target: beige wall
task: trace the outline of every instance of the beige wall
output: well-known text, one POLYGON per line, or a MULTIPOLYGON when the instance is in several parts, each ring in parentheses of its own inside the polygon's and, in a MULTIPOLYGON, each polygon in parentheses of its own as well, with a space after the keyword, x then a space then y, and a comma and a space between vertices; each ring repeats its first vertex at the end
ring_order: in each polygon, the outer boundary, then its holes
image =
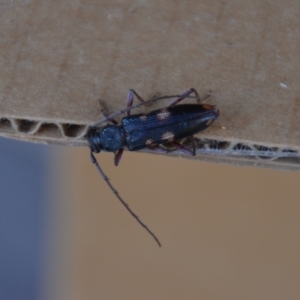
POLYGON ((300 200, 300 173, 221 165, 135 153, 126 152, 118 168, 114 167, 111 154, 98 154, 99 162, 120 193, 146 224, 155 232, 162 242, 162 249, 158 247, 152 239, 120 205, 90 162, 88 149, 77 149, 63 148, 62 161, 57 167, 57 177, 65 179, 60 184, 64 197, 55 202, 57 213, 62 204, 64 213, 60 212, 61 227, 56 223, 56 264, 52 265, 52 280, 51 293, 62 299, 250 299, 299 299, 300 260, 299 256, 300 244, 300 200))

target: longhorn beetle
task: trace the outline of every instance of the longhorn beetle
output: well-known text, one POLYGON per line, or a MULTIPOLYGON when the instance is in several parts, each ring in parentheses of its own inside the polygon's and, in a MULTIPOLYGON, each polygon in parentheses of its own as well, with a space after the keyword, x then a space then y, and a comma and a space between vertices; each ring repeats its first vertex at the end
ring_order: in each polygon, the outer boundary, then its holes
POLYGON ((131 151, 136 151, 145 148, 155 151, 167 153, 176 149, 193 156, 197 153, 193 135, 209 127, 213 122, 219 116, 220 112, 215 106, 207 104, 201 104, 198 92, 192 88, 180 95, 172 96, 155 97, 145 102, 133 89, 129 90, 127 101, 127 108, 110 115, 105 110, 101 110, 106 118, 89 127, 87 133, 87 139, 89 144, 91 160, 112 191, 122 204, 144 229, 153 237, 161 248, 161 244, 156 236, 138 216, 134 213, 112 185, 95 158, 94 153, 99 153, 101 150, 115 153, 114 162, 116 166, 119 164, 125 147, 131 151), (131 110, 154 101, 176 97, 168 106, 161 109, 151 111, 146 114, 137 114, 131 115, 131 110), (187 98, 197 98, 197 104, 185 104, 177 105, 178 103, 187 98), (180 140, 187 137, 191 137, 191 149, 180 143, 180 140), (124 113, 128 115, 122 119, 120 124, 113 118, 124 113), (133 106, 134 95, 142 103, 133 106), (111 122, 102 128, 98 126, 105 122, 111 122), (163 146, 168 144, 173 146, 173 149, 169 149, 163 146))

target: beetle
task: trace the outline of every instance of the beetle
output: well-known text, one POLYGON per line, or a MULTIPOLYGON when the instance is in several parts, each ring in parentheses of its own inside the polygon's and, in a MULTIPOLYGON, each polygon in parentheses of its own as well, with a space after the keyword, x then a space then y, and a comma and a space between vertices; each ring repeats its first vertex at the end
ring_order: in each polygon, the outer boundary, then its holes
POLYGON ((87 135, 87 139, 89 144, 91 160, 112 191, 128 211, 138 222, 141 226, 145 228, 158 244, 161 248, 161 244, 156 236, 140 218, 134 213, 112 185, 95 158, 94 154, 103 151, 113 152, 115 154, 114 159, 115 166, 119 164, 125 147, 130 151, 136 151, 147 148, 157 152, 162 152, 167 153, 177 149, 190 155, 196 155, 196 148, 193 135, 207 128, 217 119, 220 114, 219 110, 215 106, 202 103, 198 93, 195 89, 192 88, 180 95, 172 96, 154 97, 147 101, 143 100, 133 89, 129 90, 127 101, 127 108, 110 115, 105 110, 101 110, 105 117, 105 119, 98 122, 88 128, 87 135), (131 115, 131 110, 155 101, 161 100, 168 98, 174 98, 172 102, 166 107, 151 111, 146 114, 135 114, 131 115), (196 98, 197 104, 177 104, 187 98, 196 98), (180 143, 180 139, 191 137, 191 148, 187 147, 180 143), (122 119, 120 125, 114 118, 127 112, 127 116, 122 119), (133 106, 134 95, 141 103, 133 106), (101 127, 99 126, 106 121, 112 123, 101 127), (170 145, 174 148, 172 150, 164 146, 170 145))

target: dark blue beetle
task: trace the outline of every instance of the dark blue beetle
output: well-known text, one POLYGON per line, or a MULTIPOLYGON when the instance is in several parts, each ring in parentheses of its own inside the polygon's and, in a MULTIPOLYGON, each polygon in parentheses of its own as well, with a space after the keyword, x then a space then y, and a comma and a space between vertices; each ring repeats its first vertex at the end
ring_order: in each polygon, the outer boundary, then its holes
POLYGON ((124 147, 131 151, 136 151, 145 148, 167 153, 172 150, 163 146, 167 144, 173 146, 173 150, 177 149, 191 155, 196 155, 196 150, 193 135, 209 127, 220 114, 219 110, 215 106, 207 104, 201 104, 199 95, 195 89, 190 89, 181 95, 176 97, 168 106, 162 109, 154 110, 146 114, 130 114, 131 109, 141 105, 132 106, 134 94, 143 104, 150 102, 175 96, 157 97, 145 102, 134 90, 130 90, 127 101, 127 109, 118 113, 127 112, 127 116, 122 119, 119 125, 113 117, 118 114, 109 115, 103 110, 106 120, 112 123, 100 128, 97 124, 89 128, 87 136, 91 151, 91 160, 96 166, 98 170, 112 190, 126 208, 136 219, 154 238, 161 247, 160 242, 150 229, 144 224, 121 197, 111 184, 99 165, 93 153, 99 153, 101 150, 115 153, 114 165, 118 165, 122 155, 124 147), (191 94, 196 94, 193 98, 197 98, 198 104, 177 104, 185 98, 189 98, 191 94), (180 143, 180 140, 187 137, 191 137, 191 148, 186 147, 180 143))

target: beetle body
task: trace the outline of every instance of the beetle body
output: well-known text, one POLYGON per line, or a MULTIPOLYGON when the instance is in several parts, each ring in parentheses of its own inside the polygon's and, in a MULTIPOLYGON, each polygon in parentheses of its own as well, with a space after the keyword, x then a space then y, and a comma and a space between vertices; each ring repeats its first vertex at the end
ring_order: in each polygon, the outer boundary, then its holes
POLYGON ((118 165, 125 147, 132 151, 136 151, 144 148, 148 148, 154 151, 161 151, 166 153, 172 150, 162 146, 172 144, 175 148, 191 155, 196 155, 196 149, 193 135, 209 127, 219 115, 219 111, 215 106, 207 104, 184 104, 176 105, 181 101, 189 97, 193 93, 199 103, 200 98, 196 90, 192 88, 180 95, 174 96, 155 97, 145 102, 134 90, 130 90, 127 99, 127 108, 114 114, 110 115, 105 111, 102 111, 106 118, 89 127, 87 134, 87 138, 90 148, 91 161, 95 166, 112 191, 122 204, 137 221, 155 240, 161 247, 160 242, 154 233, 140 219, 123 199, 112 185, 98 163, 94 155, 102 150, 115 153, 115 165, 118 165), (176 97, 167 107, 160 109, 151 111, 146 114, 137 114, 131 115, 130 112, 133 109, 151 102, 172 97, 176 97), (187 137, 191 137, 192 150, 180 143, 180 140, 187 137), (120 125, 113 117, 126 112, 127 116, 122 119, 120 125), (134 94, 143 104, 132 106, 134 94), (108 122, 112 123, 100 128, 99 126, 103 122, 108 122))
POLYGON ((95 128, 91 127, 88 134, 88 140, 92 151, 97 153, 103 151, 115 152, 124 147, 131 151, 136 151, 148 147, 150 148, 168 142, 172 142, 190 136, 207 128, 219 115, 219 110, 212 105, 204 104, 183 104, 168 107, 152 111, 147 114, 135 114, 123 118, 120 125, 107 125, 102 128, 95 128))

